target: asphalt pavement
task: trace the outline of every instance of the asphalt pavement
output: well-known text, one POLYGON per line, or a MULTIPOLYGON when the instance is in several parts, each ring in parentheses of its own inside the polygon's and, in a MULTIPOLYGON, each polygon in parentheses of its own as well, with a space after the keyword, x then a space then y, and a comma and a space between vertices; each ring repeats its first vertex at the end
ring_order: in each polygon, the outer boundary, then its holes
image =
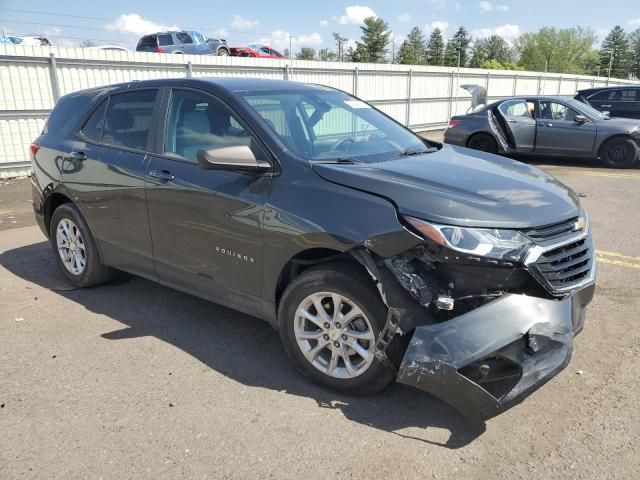
POLYGON ((534 162, 580 193, 589 213, 598 253, 598 288, 583 332, 576 340, 573 359, 567 369, 519 405, 486 423, 470 422, 442 402, 417 390, 397 384, 376 395, 359 399, 336 394, 304 380, 287 361, 276 333, 264 322, 133 276, 123 275, 107 285, 83 290, 71 289, 55 266, 50 246, 32 220, 29 183, 25 179, 0 182, 0 478, 68 479, 75 478, 310 478, 494 478, 633 479, 640 473, 640 334, 638 330, 640 299, 640 170, 613 171, 584 163, 546 160, 534 162))

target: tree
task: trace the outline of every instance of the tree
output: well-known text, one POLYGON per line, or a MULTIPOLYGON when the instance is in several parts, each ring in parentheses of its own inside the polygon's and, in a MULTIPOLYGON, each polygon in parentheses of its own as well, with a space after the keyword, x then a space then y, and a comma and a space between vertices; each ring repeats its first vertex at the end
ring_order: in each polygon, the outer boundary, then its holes
POLYGON ((399 63, 402 64, 414 65, 427 64, 426 40, 423 31, 417 27, 413 27, 406 39, 401 44, 398 55, 399 63))
POLYGON ((318 50, 318 59, 322 61, 336 61, 337 57, 337 56, 336 52, 326 48, 318 50))
POLYGON ((602 75, 609 75, 609 68, 611 65, 610 72, 611 76, 620 78, 624 78, 628 77, 633 62, 632 53, 630 49, 629 40, 623 28, 619 26, 615 26, 607 36, 601 45, 600 54, 600 60, 599 64, 602 75))
POLYGON ((295 58, 298 60, 315 60, 316 58, 316 50, 313 48, 308 47, 304 47, 297 53, 295 58))
POLYGON ((633 32, 629 34, 629 40, 631 56, 631 72, 634 77, 640 77, 640 27, 633 32))
POLYGON ((435 28, 432 32, 429 39, 427 43, 427 58, 428 64, 433 65, 444 65, 444 57, 445 45, 441 29, 435 28))
POLYGON ((381 63, 385 61, 385 56, 387 52, 390 41, 390 33, 389 26, 384 20, 372 16, 365 18, 362 26, 360 27, 362 32, 361 42, 357 42, 356 49, 351 59, 355 62, 362 62, 381 63))
POLYGON ((444 64, 450 66, 458 66, 458 51, 460 54, 460 66, 464 66, 467 64, 469 56, 468 52, 471 40, 466 29, 462 26, 460 26, 455 34, 447 44, 445 50, 444 64))
POLYGON ((595 34, 590 30, 579 27, 560 29, 553 27, 543 27, 537 32, 533 32, 522 34, 516 43, 516 49, 519 54, 519 65, 526 70, 539 71, 548 71, 562 73, 588 73, 589 58, 593 59, 593 45, 596 40, 595 34))
POLYGON ((339 33, 335 32, 333 34, 334 39, 336 43, 337 51, 337 61, 344 61, 345 59, 345 50, 344 46, 348 39, 346 37, 342 37, 339 33))

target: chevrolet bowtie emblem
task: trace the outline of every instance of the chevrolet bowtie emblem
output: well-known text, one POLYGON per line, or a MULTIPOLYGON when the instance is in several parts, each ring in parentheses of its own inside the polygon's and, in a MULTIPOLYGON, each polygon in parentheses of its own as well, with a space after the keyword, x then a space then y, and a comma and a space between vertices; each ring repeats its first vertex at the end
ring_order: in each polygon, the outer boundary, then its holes
POLYGON ((573 227, 573 231, 584 231, 586 226, 586 222, 584 218, 582 217, 581 217, 574 223, 573 227))

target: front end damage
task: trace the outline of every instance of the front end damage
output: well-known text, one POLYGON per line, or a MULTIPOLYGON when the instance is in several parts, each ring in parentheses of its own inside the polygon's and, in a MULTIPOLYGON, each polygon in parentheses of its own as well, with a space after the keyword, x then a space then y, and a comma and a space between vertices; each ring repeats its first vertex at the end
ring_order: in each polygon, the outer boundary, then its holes
POLYGON ((390 258, 377 258, 363 247, 351 253, 369 271, 389 309, 387 321, 376 347, 376 355, 382 362, 393 362, 398 369, 397 381, 425 391, 441 399, 469 417, 488 419, 518 403, 566 367, 571 357, 574 338, 583 328, 587 306, 593 298, 595 287, 595 258, 590 234, 586 230, 553 240, 536 239, 519 262, 499 262, 457 253, 429 242, 390 258))

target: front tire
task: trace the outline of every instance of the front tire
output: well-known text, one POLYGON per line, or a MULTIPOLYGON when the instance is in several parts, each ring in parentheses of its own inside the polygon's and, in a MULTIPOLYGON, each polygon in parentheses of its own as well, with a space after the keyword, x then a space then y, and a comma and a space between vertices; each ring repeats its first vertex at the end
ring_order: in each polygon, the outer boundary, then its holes
POLYGON ((496 154, 498 151, 498 146, 496 141, 492 135, 484 133, 480 133, 472 136, 469 140, 467 144, 468 148, 489 153, 496 154))
POLYGON ((603 165, 610 168, 630 168, 635 164, 638 158, 638 147, 632 139, 621 137, 608 140, 602 147, 601 152, 601 157, 603 165))
POLYGON ((229 56, 230 54, 231 53, 227 50, 223 48, 222 48, 218 50, 217 55, 220 56, 229 56))
POLYGON ((76 207, 71 203, 65 203, 57 208, 53 213, 50 224, 50 242, 58 265, 61 271, 72 285, 79 288, 94 286, 106 281, 112 276, 112 271, 102 263, 95 240, 82 216, 76 207))
POLYGON ((346 394, 363 395, 377 392, 389 384, 395 376, 395 369, 388 363, 383 364, 374 355, 375 343, 386 320, 386 308, 368 276, 356 266, 338 263, 330 263, 311 268, 294 279, 284 292, 279 309, 279 327, 281 340, 291 360, 301 372, 321 384, 346 394))

